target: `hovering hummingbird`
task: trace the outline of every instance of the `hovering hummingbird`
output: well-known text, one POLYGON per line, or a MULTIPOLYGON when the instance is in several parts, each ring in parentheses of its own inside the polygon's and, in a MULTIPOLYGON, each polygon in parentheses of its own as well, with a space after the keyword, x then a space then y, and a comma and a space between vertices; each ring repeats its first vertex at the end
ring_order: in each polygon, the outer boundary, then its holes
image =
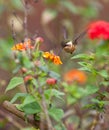
POLYGON ((64 38, 65 40, 61 42, 61 45, 64 50, 68 53, 72 53, 71 54, 75 51, 76 47, 77 43, 78 45, 78 40, 84 36, 86 34, 87 30, 86 30, 82 32, 78 35, 72 40, 69 40, 65 37, 67 37, 67 35, 64 29, 64 38))

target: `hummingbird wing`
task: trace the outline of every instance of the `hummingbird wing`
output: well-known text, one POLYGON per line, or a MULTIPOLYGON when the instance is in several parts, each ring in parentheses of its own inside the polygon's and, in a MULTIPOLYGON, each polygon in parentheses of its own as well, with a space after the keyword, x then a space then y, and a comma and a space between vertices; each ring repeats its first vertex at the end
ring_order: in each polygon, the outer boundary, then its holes
POLYGON ((85 36, 87 32, 87 30, 85 30, 83 31, 76 36, 72 42, 74 45, 77 45, 79 40, 85 36))
POLYGON ((68 39, 68 31, 65 26, 62 26, 63 39, 66 40, 64 39, 68 39))
POLYGON ((64 25, 63 24, 62 29, 63 37, 62 35, 63 39, 62 37, 63 40, 61 41, 61 45, 63 49, 65 47, 67 42, 69 42, 68 35, 68 31, 64 25))

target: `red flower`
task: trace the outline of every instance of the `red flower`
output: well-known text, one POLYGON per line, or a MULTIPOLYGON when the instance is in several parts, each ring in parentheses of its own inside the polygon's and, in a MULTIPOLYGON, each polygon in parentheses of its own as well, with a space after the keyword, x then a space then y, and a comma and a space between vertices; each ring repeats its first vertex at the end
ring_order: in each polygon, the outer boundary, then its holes
POLYGON ((48 78, 46 81, 47 84, 50 85, 55 85, 57 81, 56 79, 52 78, 48 78))
POLYGON ((93 40, 94 39, 102 39, 106 40, 109 39, 109 22, 103 21, 98 21, 91 23, 88 27, 88 32, 89 38, 93 40))

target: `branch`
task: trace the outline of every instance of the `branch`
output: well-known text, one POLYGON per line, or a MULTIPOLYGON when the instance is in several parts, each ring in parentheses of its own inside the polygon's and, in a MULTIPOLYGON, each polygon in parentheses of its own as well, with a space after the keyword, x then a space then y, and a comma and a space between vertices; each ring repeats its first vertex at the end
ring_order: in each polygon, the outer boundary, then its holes
POLYGON ((21 122, 18 122, 12 117, 8 114, 2 110, 0 110, 0 115, 4 117, 5 117, 6 120, 12 124, 14 124, 12 125, 19 129, 22 129, 24 127, 19 123, 21 122))
MULTIPOLYGON (((15 106, 15 105, 12 104, 8 101, 4 101, 3 104, 3 106, 6 110, 15 115, 21 119, 25 121, 25 113, 22 112, 18 110, 15 106)), ((39 128, 40 126, 40 121, 35 121, 33 117, 29 116, 27 118, 28 123, 35 127, 35 128, 39 128)), ((44 129, 42 130, 47 130, 47 125, 43 122, 45 121, 41 122, 44 127, 44 129)))

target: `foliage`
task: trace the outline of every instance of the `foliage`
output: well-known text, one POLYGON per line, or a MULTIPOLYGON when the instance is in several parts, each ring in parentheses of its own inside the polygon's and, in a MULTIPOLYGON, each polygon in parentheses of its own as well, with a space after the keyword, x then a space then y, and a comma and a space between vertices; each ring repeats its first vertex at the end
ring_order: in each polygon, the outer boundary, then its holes
MULTIPOLYGON (((42 119, 46 122, 50 130, 54 130, 54 127, 56 130, 83 129, 91 129, 97 125, 93 123, 96 121, 99 125, 99 119, 97 118, 100 114, 104 112, 106 107, 108 103, 109 72, 108 62, 109 58, 109 33, 107 29, 107 25, 101 23, 101 21, 96 21, 100 23, 94 29, 89 23, 88 30, 86 33, 87 37, 86 41, 86 46, 80 52, 76 52, 71 56, 69 63, 65 62, 68 60, 63 59, 51 50, 47 52, 40 50, 40 46, 46 44, 43 38, 38 36, 32 39, 28 36, 24 37, 24 42, 20 42, 12 47, 13 54, 15 59, 16 67, 14 70, 14 74, 17 75, 12 78, 7 86, 6 91, 7 92, 13 89, 19 88, 19 86, 25 89, 24 93, 18 90, 10 102, 15 105, 17 109, 25 114, 25 121, 28 116, 33 116, 35 121, 42 121, 42 119), (74 68, 69 71, 70 72, 65 72, 65 68, 69 69, 70 67, 74 68), (94 37, 89 36, 91 29, 94 37), (96 34, 92 31, 96 29, 96 34), (83 125, 86 120, 87 125, 83 125), (95 112, 95 115, 92 114, 95 112), (72 66, 72 62, 74 63, 72 66), (71 65, 69 68, 69 64, 71 65), (90 114, 92 112, 91 116, 90 114)), ((80 6, 76 6, 72 1, 60 0, 43 0, 47 7, 42 15, 42 20, 43 28, 50 24, 49 23, 57 18, 59 13, 66 15, 66 14, 67 10, 69 15, 59 22, 67 28, 72 23, 69 19, 71 14, 84 16, 86 18, 90 19, 96 17, 98 11, 92 3, 88 2, 87 8, 80 6), (62 12, 65 8, 66 12, 62 12), (48 20, 45 16, 49 16, 48 20), (94 8, 95 13, 92 12, 94 8)), ((51 38, 51 33, 46 31, 48 38, 51 38)), ((5 54, 7 55, 11 52, 8 47, 8 49, 4 51, 8 53, 5 54)), ((18 9, 20 4, 18 2, 18 6, 14 6, 18 9)), ((17 5, 15 1, 12 5, 17 5)), ((6 44, 1 46, 3 49, 6 44)), ((34 128, 24 128, 27 129, 36 129, 34 128)), ((109 22, 103 21, 103 23, 107 23, 109 22)), ((24 30, 25 34, 27 30, 24 30)), ((70 26, 69 31, 72 27, 70 26)), ((54 43, 56 41, 53 39, 54 43)), ((65 55, 70 55, 66 53, 65 55)), ((94 22, 92 25, 96 23, 94 22)))

